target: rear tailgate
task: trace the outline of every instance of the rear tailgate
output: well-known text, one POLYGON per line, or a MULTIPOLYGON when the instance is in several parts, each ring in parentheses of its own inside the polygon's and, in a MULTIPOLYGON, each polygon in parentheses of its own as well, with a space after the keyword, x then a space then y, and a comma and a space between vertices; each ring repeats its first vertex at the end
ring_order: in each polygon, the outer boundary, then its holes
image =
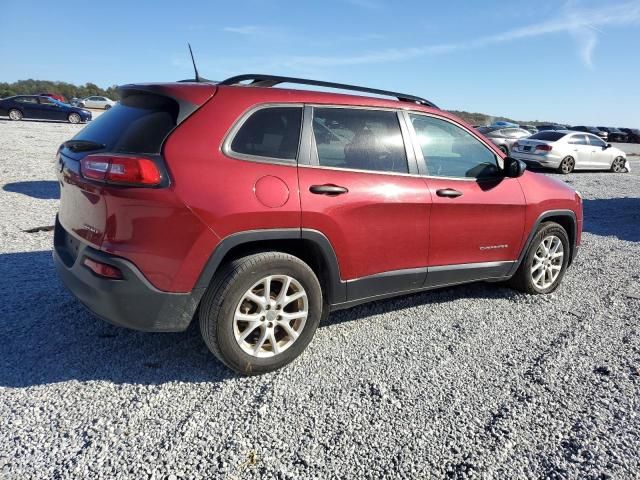
MULTIPOLYGON (((215 94, 217 88, 210 84, 151 84, 147 85, 129 85, 121 88, 122 100, 83 129, 73 139, 60 146, 56 163, 61 189, 60 207, 58 220, 67 232, 97 248, 101 246, 110 221, 106 191, 107 187, 83 178, 80 172, 80 162, 86 155, 99 153, 134 154, 147 156, 162 163, 161 154, 162 145, 172 130, 215 94)), ((74 238, 67 241, 73 250, 74 238)))

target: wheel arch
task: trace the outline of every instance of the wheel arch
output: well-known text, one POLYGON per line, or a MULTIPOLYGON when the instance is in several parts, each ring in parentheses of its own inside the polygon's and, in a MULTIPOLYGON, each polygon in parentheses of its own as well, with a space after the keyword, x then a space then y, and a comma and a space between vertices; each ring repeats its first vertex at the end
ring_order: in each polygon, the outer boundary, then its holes
POLYGON ((542 223, 551 221, 557 223, 565 229, 569 238, 571 252, 569 258, 569 265, 571 264, 577 252, 577 221, 575 212, 571 210, 549 210, 540 214, 530 231, 527 239, 523 247, 517 260, 509 273, 510 276, 516 272, 530 247, 532 242, 539 227, 542 223))
POLYGON ((225 238, 220 242, 206 263, 193 289, 207 289, 215 275, 223 265, 234 259, 251 254, 267 251, 276 251, 290 254, 299 258, 310 266, 318 278, 321 285, 325 301, 330 304, 338 303, 346 301, 346 282, 341 281, 336 254, 330 242, 325 235, 315 230, 302 229, 280 229, 256 230, 236 233, 225 238))

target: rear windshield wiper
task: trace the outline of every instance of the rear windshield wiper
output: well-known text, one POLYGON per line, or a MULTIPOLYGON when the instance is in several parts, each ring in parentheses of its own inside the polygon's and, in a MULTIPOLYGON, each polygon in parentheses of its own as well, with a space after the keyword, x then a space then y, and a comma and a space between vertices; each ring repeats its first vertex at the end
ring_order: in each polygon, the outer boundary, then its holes
POLYGON ((63 143, 64 147, 65 147, 75 152, 79 152, 97 150, 103 149, 107 145, 87 140, 70 140, 63 143))

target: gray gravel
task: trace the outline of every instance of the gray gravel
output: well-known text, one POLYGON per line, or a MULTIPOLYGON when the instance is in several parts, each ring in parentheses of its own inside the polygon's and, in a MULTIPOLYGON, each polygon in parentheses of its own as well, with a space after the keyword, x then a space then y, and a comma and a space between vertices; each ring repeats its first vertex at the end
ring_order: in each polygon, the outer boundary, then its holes
POLYGON ((52 161, 57 145, 80 127, 57 123, 0 122, 0 478, 467 478, 630 478, 640 473, 640 313, 640 160, 633 160, 634 174, 583 173, 562 177, 584 194, 586 215, 583 248, 558 291, 548 296, 526 296, 494 284, 476 284, 380 302, 331 315, 301 359, 279 372, 255 378, 235 377, 210 355, 194 327, 182 334, 143 334, 113 327, 90 316, 60 285, 50 259, 52 232, 24 233, 26 229, 52 224, 58 201, 52 161))

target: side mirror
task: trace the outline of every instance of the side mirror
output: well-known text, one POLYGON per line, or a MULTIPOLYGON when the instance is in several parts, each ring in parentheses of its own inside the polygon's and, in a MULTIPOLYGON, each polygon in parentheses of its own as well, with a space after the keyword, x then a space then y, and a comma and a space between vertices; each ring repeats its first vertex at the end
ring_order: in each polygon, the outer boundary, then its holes
POLYGON ((612 145, 609 143, 607 143, 604 147, 603 145, 603 150, 605 150, 609 148, 612 148, 612 145))
POLYGON ((510 157, 506 157, 504 160, 504 173, 506 177, 514 178, 521 177, 524 173, 526 169, 526 165, 523 161, 510 157))

